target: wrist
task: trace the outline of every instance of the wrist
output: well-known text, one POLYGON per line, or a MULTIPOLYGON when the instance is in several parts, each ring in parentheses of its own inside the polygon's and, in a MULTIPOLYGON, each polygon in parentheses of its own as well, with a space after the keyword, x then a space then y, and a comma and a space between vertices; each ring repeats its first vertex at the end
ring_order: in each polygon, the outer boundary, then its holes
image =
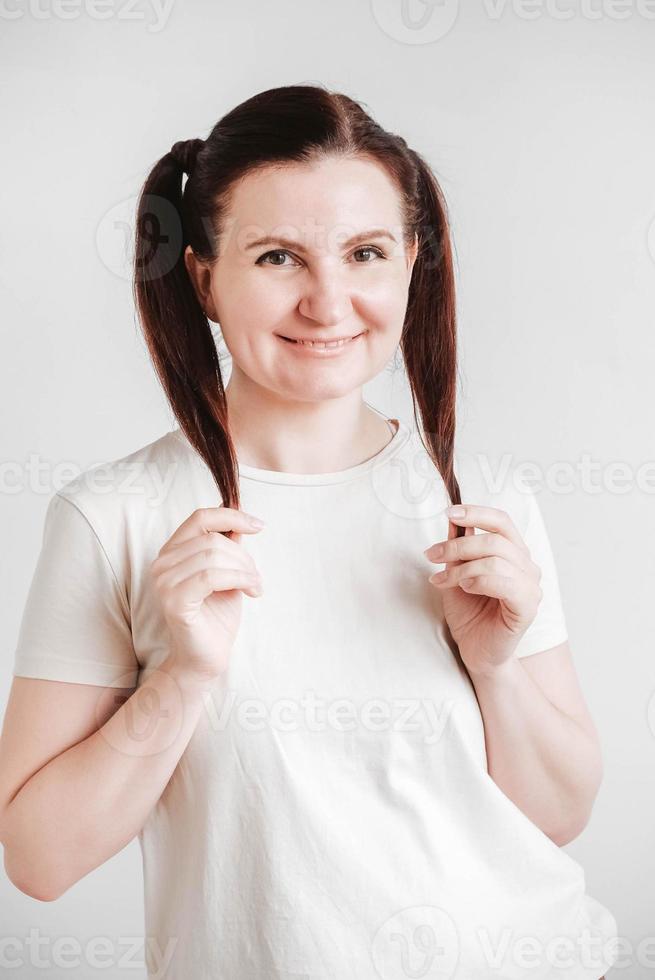
POLYGON ((217 671, 199 671, 189 667, 176 652, 172 651, 159 667, 168 673, 183 692, 193 695, 200 694, 210 690, 220 679, 222 675, 217 671))
POLYGON ((470 667, 463 656, 463 661, 472 680, 476 682, 490 682, 511 680, 517 673, 521 669, 519 659, 513 653, 507 659, 497 664, 476 664, 474 661, 470 667))

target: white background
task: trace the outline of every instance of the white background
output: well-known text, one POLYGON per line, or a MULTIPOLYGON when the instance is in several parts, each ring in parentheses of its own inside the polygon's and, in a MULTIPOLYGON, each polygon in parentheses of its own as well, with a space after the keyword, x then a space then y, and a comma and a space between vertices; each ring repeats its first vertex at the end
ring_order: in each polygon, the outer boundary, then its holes
MULTIPOLYGON (((436 6, 425 29, 417 26, 425 7, 410 0, 415 27, 402 25, 401 0, 210 3, 177 0, 158 12, 151 3, 108 0, 99 20, 90 1, 5 0, 0 6, 2 110, 0 289, 2 309, 2 686, 5 704, 20 617, 40 544, 44 512, 51 494, 83 467, 126 455, 175 425, 150 365, 135 319, 129 283, 119 264, 122 231, 113 224, 155 163, 176 140, 207 135, 219 116, 266 87, 317 81, 360 100, 379 122, 402 136, 432 164, 449 202, 458 263, 461 366, 459 444, 464 450, 539 464, 545 477, 538 499, 554 546, 576 668, 602 740, 606 775, 587 830, 566 848, 585 868, 588 892, 613 912, 626 943, 622 969, 609 972, 629 980, 655 976, 655 939, 647 959, 638 944, 655 933, 655 862, 653 857, 655 730, 653 631, 655 496, 653 421, 655 254, 654 4, 605 0, 511 3, 471 0, 461 10, 450 0, 436 6), (586 453, 595 467, 593 493, 575 467, 586 453), (567 493, 557 490, 555 463, 570 467, 567 493), (611 469, 618 461, 626 465, 621 481, 611 469), (39 485, 29 461, 43 464, 39 485)), ((53 904, 23 896, 0 871, 1 937, 17 937, 25 965, 7 972, 14 977, 92 977, 92 967, 40 969, 30 964, 29 930, 50 938, 108 936, 119 956, 127 951, 127 937, 142 936, 142 882, 139 846, 135 841, 53 904)), ((381 411, 411 421, 411 402, 401 371, 388 370, 366 388, 366 399, 381 411)), ((145 975, 124 965, 97 972, 107 978, 145 975)))

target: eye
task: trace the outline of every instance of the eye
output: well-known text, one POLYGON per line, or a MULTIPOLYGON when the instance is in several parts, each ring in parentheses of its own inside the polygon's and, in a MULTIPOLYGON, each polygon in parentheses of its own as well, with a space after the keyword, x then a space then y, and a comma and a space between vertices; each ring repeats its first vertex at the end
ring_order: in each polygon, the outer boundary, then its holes
MULTIPOLYGON (((268 263, 264 261, 272 256, 290 256, 289 252, 283 249, 272 250, 262 255, 256 260, 256 264, 262 265, 267 264, 271 264, 278 267, 285 267, 286 264, 282 262, 274 262, 268 263)), ((388 258, 381 249, 373 246, 361 246, 351 254, 355 255, 363 253, 370 253, 382 259, 388 258)), ((358 262, 355 264, 370 264, 369 260, 362 262, 358 262)))
POLYGON ((285 250, 272 250, 259 257, 256 261, 256 263, 261 265, 266 264, 271 264, 280 267, 284 267, 284 264, 279 262, 267 263, 264 260, 271 256, 286 256, 290 254, 285 250))
MULTIPOLYGON (((362 253, 372 253, 376 255, 380 258, 385 259, 386 257, 384 253, 379 249, 375 247, 371 246, 364 246, 357 249, 353 254, 362 253)), ((362 263, 357 264, 371 264, 367 262, 362 263)))

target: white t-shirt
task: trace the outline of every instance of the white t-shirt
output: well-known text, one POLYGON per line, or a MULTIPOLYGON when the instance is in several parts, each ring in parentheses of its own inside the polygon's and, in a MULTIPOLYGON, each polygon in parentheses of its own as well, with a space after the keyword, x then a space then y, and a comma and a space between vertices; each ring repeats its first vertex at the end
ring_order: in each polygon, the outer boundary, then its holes
MULTIPOLYGON (((169 980, 383 980, 412 977, 464 980, 597 980, 614 961, 615 918, 585 891, 584 870, 521 812, 488 775, 482 719, 473 686, 444 623, 440 593, 427 580, 436 567, 422 552, 447 536, 446 491, 414 428, 402 423, 383 451, 363 463, 339 472, 303 475, 240 466, 241 508, 267 521, 265 529, 241 539, 263 576, 263 596, 243 596, 242 619, 224 686, 211 690, 188 746, 139 835, 144 865, 146 934, 150 975, 169 980)), ((41 550, 23 615, 14 667, 15 675, 112 686, 135 683, 167 657, 167 628, 147 570, 163 544, 195 508, 219 506, 220 499, 209 470, 178 428, 121 459, 90 468, 51 497, 41 550)), ((508 480, 495 492, 472 455, 457 455, 454 463, 464 503, 488 503, 508 510, 542 572, 543 600, 516 653, 522 658, 568 639, 555 566, 535 493, 508 480)))

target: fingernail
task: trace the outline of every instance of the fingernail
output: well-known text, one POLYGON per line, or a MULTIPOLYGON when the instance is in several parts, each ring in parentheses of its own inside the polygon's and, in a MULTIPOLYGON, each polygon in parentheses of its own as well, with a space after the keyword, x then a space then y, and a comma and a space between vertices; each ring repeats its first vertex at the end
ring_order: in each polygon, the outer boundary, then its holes
POLYGON ((430 558, 436 559, 442 556, 444 552, 444 544, 436 544, 431 546, 423 552, 425 555, 430 558))
POLYGON ((248 520, 252 527, 262 528, 265 526, 265 522, 258 518, 251 515, 247 515, 248 520))
POLYGON ((465 509, 462 505, 458 505, 447 508, 447 512, 448 516, 455 518, 461 518, 465 516, 465 509))

